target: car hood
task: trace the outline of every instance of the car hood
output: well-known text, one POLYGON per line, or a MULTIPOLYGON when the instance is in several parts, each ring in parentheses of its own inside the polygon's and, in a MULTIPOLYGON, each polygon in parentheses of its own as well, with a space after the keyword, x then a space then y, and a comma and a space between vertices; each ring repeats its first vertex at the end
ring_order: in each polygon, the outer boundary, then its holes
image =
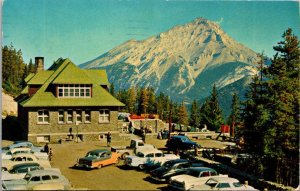
POLYGON ((17 180, 3 181, 6 186, 19 185, 26 185, 27 183, 28 182, 24 179, 15 179, 17 180))
POLYGON ((171 178, 171 180, 174 180, 178 182, 183 182, 187 183, 192 182, 198 179, 198 178, 188 175, 184 174, 185 175, 178 175, 171 178))
POLYGON ((160 167, 150 172, 152 174, 150 175, 161 176, 167 173, 168 171, 169 173, 169 169, 168 169, 164 167, 160 167))

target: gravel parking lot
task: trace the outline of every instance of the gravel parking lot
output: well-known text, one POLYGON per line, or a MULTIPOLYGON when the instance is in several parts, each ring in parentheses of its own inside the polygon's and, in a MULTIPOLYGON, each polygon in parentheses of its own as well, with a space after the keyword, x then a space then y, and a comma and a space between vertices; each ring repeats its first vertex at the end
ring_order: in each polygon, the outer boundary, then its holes
MULTIPOLYGON (((151 182, 146 178, 150 175, 144 172, 133 169, 124 168, 122 159, 118 165, 107 166, 100 169, 89 170, 73 169, 73 165, 76 163, 77 159, 85 155, 89 150, 103 148, 108 148, 104 139, 103 141, 93 142, 83 142, 79 143, 71 142, 60 144, 49 144, 53 151, 53 157, 51 163, 52 167, 60 169, 63 175, 67 177, 75 188, 85 188, 93 190, 162 190, 168 185, 164 184, 156 184, 151 182)), ((211 140, 196 140, 203 146, 220 148, 224 146, 222 142, 211 140)), ((154 136, 152 137, 147 137, 146 142, 154 145, 158 148, 163 148, 167 140, 159 140, 154 136)), ((122 138, 119 140, 112 140, 112 146, 128 146, 131 138, 122 138)), ((8 142, 2 142, 2 146, 8 145, 8 142)))

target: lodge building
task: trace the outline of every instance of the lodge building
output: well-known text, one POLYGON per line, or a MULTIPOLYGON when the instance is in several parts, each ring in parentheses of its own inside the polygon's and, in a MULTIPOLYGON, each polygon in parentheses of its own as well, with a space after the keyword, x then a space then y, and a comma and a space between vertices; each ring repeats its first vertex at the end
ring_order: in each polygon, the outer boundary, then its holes
POLYGON ((36 57, 35 60, 37 71, 27 76, 25 80, 26 86, 22 91, 20 96, 15 99, 18 103, 18 121, 20 125, 24 139, 34 142, 55 142, 66 139, 69 140, 75 139, 80 141, 93 140, 97 140, 103 137, 108 131, 118 133, 118 109, 124 105, 109 93, 108 89, 109 85, 107 75, 105 70, 96 70, 82 69, 77 66, 68 59, 58 59, 48 70, 44 70, 44 57, 36 57))

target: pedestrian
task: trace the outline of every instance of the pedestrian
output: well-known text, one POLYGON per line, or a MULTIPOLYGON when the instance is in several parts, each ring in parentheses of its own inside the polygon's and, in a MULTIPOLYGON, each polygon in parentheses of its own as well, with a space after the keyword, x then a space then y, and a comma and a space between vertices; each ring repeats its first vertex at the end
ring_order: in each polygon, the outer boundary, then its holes
POLYGON ((161 129, 158 133, 157 138, 158 139, 162 139, 162 131, 161 129))
POLYGON ((49 150, 48 158, 49 156, 49 161, 53 160, 52 159, 53 154, 52 149, 51 147, 49 150))
POLYGON ((49 153, 49 147, 47 142, 44 147, 43 152, 47 153, 48 155, 49 153))
POLYGON ((111 141, 111 134, 112 133, 108 132, 107 137, 107 146, 110 147, 111 141))
POLYGON ((145 143, 146 133, 144 128, 143 127, 141 134, 143 142, 145 143))

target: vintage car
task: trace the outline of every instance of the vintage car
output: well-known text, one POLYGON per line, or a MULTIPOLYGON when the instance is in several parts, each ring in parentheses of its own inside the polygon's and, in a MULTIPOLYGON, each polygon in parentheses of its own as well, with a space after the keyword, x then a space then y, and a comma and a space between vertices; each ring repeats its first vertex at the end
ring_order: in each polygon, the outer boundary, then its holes
POLYGON ((13 155, 21 153, 26 153, 33 154, 38 157, 36 158, 43 159, 48 159, 48 154, 44 152, 39 152, 35 151, 37 152, 32 151, 32 149, 28 147, 15 147, 17 148, 13 148, 10 150, 2 152, 2 159, 11 159, 13 155))
POLYGON ((209 178, 217 176, 225 177, 229 177, 226 175, 219 175, 218 172, 211 168, 205 167, 191 167, 186 173, 186 174, 174 176, 170 178, 170 182, 169 186, 177 190, 188 190, 193 186, 204 184, 209 178))
POLYGON ((172 154, 165 154, 160 150, 152 148, 153 149, 149 148, 148 149, 144 148, 146 149, 141 150, 135 155, 131 155, 125 158, 125 165, 126 165, 130 167, 137 167, 142 170, 145 169, 146 165, 148 167, 158 164, 161 165, 167 161, 177 159, 181 158, 180 157, 176 155, 172 154))
POLYGON ((116 164, 119 162, 120 154, 115 152, 112 152, 108 150, 104 149, 96 149, 98 150, 93 150, 88 152, 85 157, 78 159, 76 165, 75 163, 74 167, 82 167, 91 169, 94 168, 101 168, 104 166, 110 165, 112 164, 116 164))
POLYGON ((257 190, 254 188, 246 184, 241 184, 237 179, 229 177, 215 177, 213 178, 209 178, 205 183, 201 185, 193 186, 192 187, 190 190, 195 190, 193 191, 200 190, 248 190, 257 190))
POLYGON ((168 140, 165 146, 170 150, 176 151, 177 150, 189 150, 197 148, 200 148, 200 146, 199 144, 195 142, 190 140, 187 136, 179 135, 175 135, 177 136, 172 136, 170 140, 168 140))
POLYGON ((12 149, 13 148, 25 147, 29 148, 33 149, 31 150, 35 152, 39 152, 43 151, 43 147, 36 146, 32 143, 28 141, 15 141, 14 143, 6 147, 4 147, 3 146, 2 151, 7 151, 12 149))
POLYGON ((38 170, 52 170, 56 171, 60 173, 60 169, 58 168, 44 168, 40 166, 40 164, 32 162, 33 163, 28 162, 30 163, 25 162, 25 163, 18 164, 13 166, 11 169, 12 170, 2 172, 2 180, 10 180, 19 179, 23 179, 28 172, 38 170))
POLYGON ((43 167, 46 168, 51 168, 51 166, 49 160, 42 159, 38 159, 35 155, 26 153, 18 153, 20 154, 16 154, 10 159, 2 160, 2 167, 4 167, 8 170, 10 170, 14 165, 23 163, 28 162, 35 162, 39 164, 43 167))
POLYGON ((36 170, 41 170, 42 168, 38 163, 34 163, 35 162, 31 163, 23 163, 15 165, 10 169, 12 170, 2 172, 2 176, 1 179, 4 180, 10 180, 19 179, 23 179, 28 172, 36 170))
POLYGON ((24 179, 5 181, 3 181, 4 187, 8 190, 31 190, 37 185, 44 184, 59 183, 63 185, 65 190, 66 189, 70 189, 71 185, 69 181, 60 173, 56 171, 50 170, 35 170, 37 171, 32 171, 27 173, 24 178, 24 179))
POLYGON ((161 182, 166 182, 173 176, 179 175, 181 174, 185 174, 187 170, 191 167, 199 167, 204 165, 201 163, 192 163, 191 161, 184 159, 174 159, 176 160, 172 160, 165 162, 162 166, 151 171, 150 172, 150 178, 152 178, 154 180, 161 182))

